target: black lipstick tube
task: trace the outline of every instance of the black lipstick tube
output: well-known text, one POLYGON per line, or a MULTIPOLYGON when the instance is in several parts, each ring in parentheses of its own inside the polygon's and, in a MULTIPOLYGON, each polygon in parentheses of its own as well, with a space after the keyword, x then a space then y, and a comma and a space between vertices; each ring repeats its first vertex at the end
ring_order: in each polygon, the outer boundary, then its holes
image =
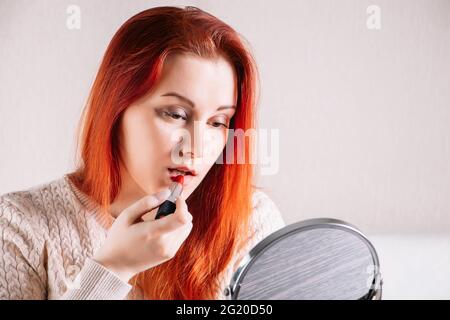
POLYGON ((171 185, 170 190, 171 192, 167 200, 164 201, 159 207, 157 213, 155 217, 155 220, 168 215, 174 213, 176 209, 176 205, 175 203, 178 197, 181 195, 183 188, 182 184, 178 183, 179 182, 175 182, 171 185))

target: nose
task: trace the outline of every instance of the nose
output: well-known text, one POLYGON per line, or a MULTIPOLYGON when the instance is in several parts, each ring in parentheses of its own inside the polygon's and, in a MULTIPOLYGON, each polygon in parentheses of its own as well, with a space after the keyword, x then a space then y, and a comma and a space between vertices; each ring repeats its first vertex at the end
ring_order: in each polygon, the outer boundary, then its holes
POLYGON ((184 158, 185 157, 190 159, 201 158, 203 155, 203 147, 204 139, 203 141, 204 133, 204 128, 200 123, 196 123, 191 130, 187 131, 190 137, 181 137, 181 141, 180 156, 184 158))

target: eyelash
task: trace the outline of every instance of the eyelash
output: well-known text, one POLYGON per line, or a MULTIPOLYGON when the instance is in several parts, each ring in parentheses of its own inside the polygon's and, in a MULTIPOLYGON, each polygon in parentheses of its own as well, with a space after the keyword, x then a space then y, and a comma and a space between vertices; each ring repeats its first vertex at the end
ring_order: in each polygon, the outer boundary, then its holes
MULTIPOLYGON (((175 120, 179 120, 180 118, 184 120, 185 121, 188 119, 182 115, 175 112, 172 112, 164 111, 163 114, 172 118, 175 120)), ((219 127, 221 126, 225 128, 229 128, 228 126, 220 122, 214 122, 215 124, 219 124, 219 126, 213 126, 215 127, 219 127)))

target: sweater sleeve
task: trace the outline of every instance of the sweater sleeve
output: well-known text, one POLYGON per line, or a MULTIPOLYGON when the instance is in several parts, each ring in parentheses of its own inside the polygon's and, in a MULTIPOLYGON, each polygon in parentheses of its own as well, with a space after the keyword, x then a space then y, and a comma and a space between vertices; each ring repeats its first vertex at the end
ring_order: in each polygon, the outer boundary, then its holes
POLYGON ((47 294, 46 285, 46 276, 43 257, 43 242, 39 239, 30 217, 21 212, 14 204, 10 202, 6 196, 0 196, 0 299, 5 300, 29 300, 46 299, 47 294))
MULTIPOLYGON (((44 235, 40 233, 38 216, 27 210, 27 206, 21 204, 21 199, 16 201, 14 196, 6 195, 0 196, 0 300, 29 300, 48 299, 45 245, 44 235)), ((125 298, 132 287, 106 268, 91 259, 87 258, 83 267, 73 282, 69 284, 67 290, 59 299, 63 300, 67 299, 76 300, 121 300, 125 298)))
POLYGON ((80 272, 73 283, 61 298, 61 300, 124 300, 132 287, 131 285, 123 281, 115 274, 92 259, 88 258, 80 272))

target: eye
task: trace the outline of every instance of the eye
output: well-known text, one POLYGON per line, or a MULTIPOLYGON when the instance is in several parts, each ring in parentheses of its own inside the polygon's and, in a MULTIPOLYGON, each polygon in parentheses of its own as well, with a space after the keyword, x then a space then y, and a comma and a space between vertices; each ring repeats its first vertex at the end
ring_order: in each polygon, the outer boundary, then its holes
POLYGON ((187 116, 183 114, 177 112, 163 111, 163 114, 166 116, 176 120, 182 119, 183 120, 187 120, 187 116))
POLYGON ((224 122, 217 121, 213 121, 212 124, 213 127, 220 127, 229 128, 229 126, 228 121, 222 121, 224 122))
POLYGON ((221 126, 225 128, 227 128, 229 127, 225 124, 218 122, 214 122, 213 125, 213 127, 221 127, 221 126))

